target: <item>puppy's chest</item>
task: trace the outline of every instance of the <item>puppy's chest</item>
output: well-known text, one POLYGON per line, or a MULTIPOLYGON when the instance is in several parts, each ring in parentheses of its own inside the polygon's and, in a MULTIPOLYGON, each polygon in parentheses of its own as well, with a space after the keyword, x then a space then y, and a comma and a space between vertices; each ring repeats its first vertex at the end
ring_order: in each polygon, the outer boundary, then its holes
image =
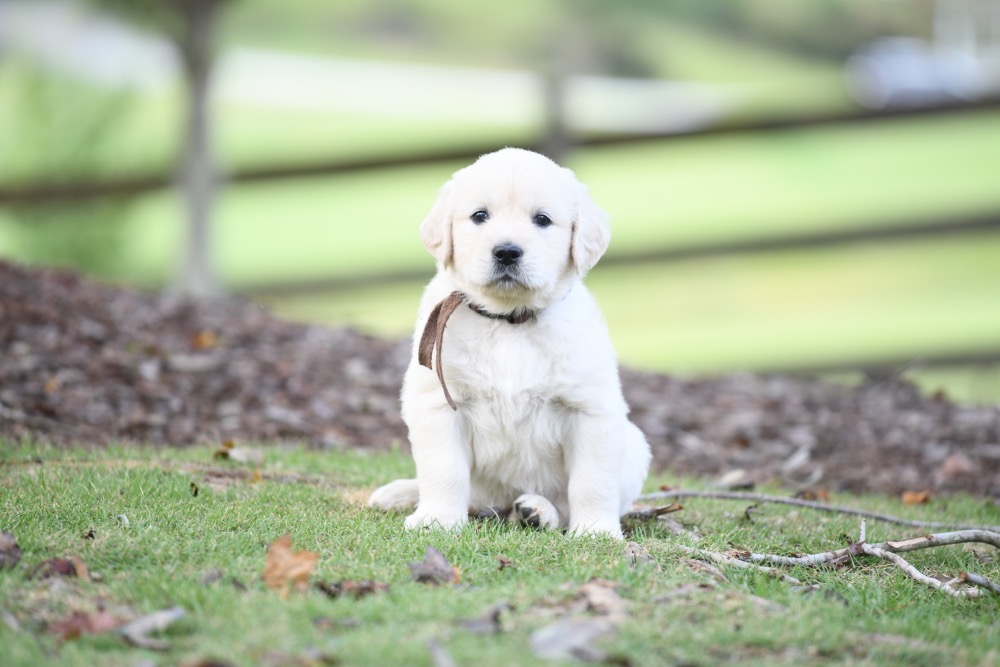
POLYGON ((549 488, 553 482, 552 476, 563 468, 564 449, 574 412, 564 401, 562 358, 530 336, 509 336, 528 332, 501 329, 497 336, 464 339, 461 360, 452 371, 456 387, 461 393, 461 403, 477 469, 502 482, 538 489, 549 488))
POLYGON ((450 360, 447 349, 444 354, 446 378, 462 386, 463 394, 469 397, 517 407, 523 404, 558 399, 563 376, 563 357, 546 342, 544 332, 533 328, 533 324, 515 325, 504 323, 492 323, 486 327, 468 327, 449 344, 454 345, 450 360))
POLYGON ((539 492, 556 488, 564 467, 564 458, 572 413, 556 401, 525 393, 518 396, 485 393, 461 407, 465 414, 468 440, 472 450, 474 471, 508 485, 539 492))

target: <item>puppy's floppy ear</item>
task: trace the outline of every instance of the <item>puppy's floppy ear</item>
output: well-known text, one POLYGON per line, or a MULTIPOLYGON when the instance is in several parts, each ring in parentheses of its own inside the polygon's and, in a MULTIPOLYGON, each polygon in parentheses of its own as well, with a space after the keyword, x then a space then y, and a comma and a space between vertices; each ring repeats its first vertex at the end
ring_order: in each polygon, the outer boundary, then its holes
POLYGON ((453 180, 449 180, 441 189, 436 201, 420 226, 419 231, 420 237, 424 245, 437 261, 446 267, 450 265, 453 260, 452 217, 452 192, 454 188, 453 180))
POLYGON ((591 198, 584 184, 577 183, 578 193, 576 216, 573 223, 570 253, 570 260, 576 268, 579 275, 583 276, 594 266, 606 250, 610 242, 610 231, 607 213, 597 206, 591 198))

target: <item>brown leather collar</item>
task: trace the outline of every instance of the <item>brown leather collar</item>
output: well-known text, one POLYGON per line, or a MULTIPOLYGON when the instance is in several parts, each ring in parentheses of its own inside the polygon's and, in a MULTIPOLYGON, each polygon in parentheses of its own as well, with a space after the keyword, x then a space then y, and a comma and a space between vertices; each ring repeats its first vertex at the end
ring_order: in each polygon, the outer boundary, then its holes
POLYGON ((468 305, 472 311, 482 316, 492 319, 504 320, 511 324, 522 324, 536 318, 538 311, 530 310, 520 312, 516 311, 512 313, 499 314, 488 312, 475 304, 470 302, 468 305))
MULTIPOLYGON (((466 294, 455 290, 433 308, 425 324, 418 346, 418 363, 436 372, 447 402, 452 409, 457 410, 457 406, 445 383, 441 361, 444 331, 449 318, 460 305, 467 302, 466 294), (431 365, 435 353, 438 361, 436 369, 431 365)), ((493 314, 470 302, 469 301, 468 306, 473 312, 491 319, 504 320, 511 324, 522 324, 536 318, 538 311, 527 311, 516 314, 493 314)))

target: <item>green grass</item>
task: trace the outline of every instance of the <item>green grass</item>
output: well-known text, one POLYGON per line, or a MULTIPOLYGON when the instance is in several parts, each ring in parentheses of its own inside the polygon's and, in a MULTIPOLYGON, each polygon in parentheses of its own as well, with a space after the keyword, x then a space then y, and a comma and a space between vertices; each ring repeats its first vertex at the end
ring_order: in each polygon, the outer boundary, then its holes
MULTIPOLYGON (((207 467, 246 469, 232 462, 212 461, 209 449, 113 449, 95 452, 70 452, 6 443, 0 451, 0 527, 14 533, 25 554, 17 569, 0 571, 0 600, 22 629, 0 624, 5 665, 133 665, 143 660, 172 665, 216 658, 236 664, 262 664, 282 653, 286 662, 316 650, 345 664, 432 664, 425 643, 435 637, 460 665, 543 664, 531 656, 527 637, 573 599, 579 586, 597 576, 614 581, 628 605, 628 617, 618 633, 602 644, 611 656, 634 665, 683 664, 875 664, 887 662, 970 665, 994 661, 998 598, 959 602, 920 586, 889 566, 867 561, 839 571, 792 571, 795 576, 827 592, 807 596, 769 577, 724 569, 731 581, 665 602, 656 599, 684 584, 711 580, 690 568, 674 545, 685 544, 724 551, 730 543, 775 554, 842 547, 858 530, 854 519, 767 506, 755 512, 753 524, 742 521, 743 506, 693 498, 676 518, 705 537, 669 537, 645 528, 632 537, 647 548, 659 567, 632 567, 621 558, 621 546, 605 539, 575 539, 503 525, 470 525, 457 534, 402 531, 402 516, 377 514, 360 505, 367 488, 413 470, 402 454, 323 453, 291 448, 267 448, 261 483, 234 480, 213 486, 207 467), (139 615, 179 604, 188 616, 165 633, 171 649, 162 655, 124 646, 113 633, 61 643, 45 632, 44 625, 74 611, 92 612, 100 602, 110 611, 139 615), (260 583, 267 544, 284 532, 292 532, 295 547, 321 554, 312 579, 329 582, 371 579, 390 585, 388 594, 331 600, 314 589, 282 601, 260 583), (420 559, 427 544, 438 548, 462 571, 462 585, 433 588, 412 582, 406 564, 420 559), (25 578, 29 568, 44 559, 78 555, 97 576, 93 582, 67 581, 59 585, 25 578), (502 601, 512 604, 499 635, 474 636, 458 625, 502 601), (270 479, 271 474, 306 475, 317 484, 270 479), (198 581, 212 570, 222 570, 222 579, 205 586, 198 581), (752 595, 777 603, 773 610, 762 612, 752 595), (499 570, 499 556, 512 560, 515 566, 499 570)), ((840 497, 835 501, 920 518, 994 524, 1000 519, 996 506, 969 498, 936 499, 926 508, 907 508, 881 497, 840 497)), ((912 560, 930 574, 949 575, 966 569, 1000 579, 999 563, 979 564, 971 551, 953 547, 914 554, 912 560)), ((875 522, 869 525, 869 540, 897 538, 915 533, 875 522)))

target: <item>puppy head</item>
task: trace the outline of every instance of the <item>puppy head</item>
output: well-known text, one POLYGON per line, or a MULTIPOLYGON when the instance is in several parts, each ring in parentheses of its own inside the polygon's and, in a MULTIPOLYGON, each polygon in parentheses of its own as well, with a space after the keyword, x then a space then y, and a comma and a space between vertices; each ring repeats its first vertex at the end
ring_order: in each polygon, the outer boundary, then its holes
POLYGON ((611 238, 606 214, 596 206, 570 169, 562 168, 544 156, 525 150, 508 148, 483 156, 470 166, 456 172, 443 189, 420 229, 421 240, 439 262, 439 269, 448 273, 461 289, 488 308, 500 311, 544 307, 564 295, 570 281, 584 275, 602 256, 611 238))

